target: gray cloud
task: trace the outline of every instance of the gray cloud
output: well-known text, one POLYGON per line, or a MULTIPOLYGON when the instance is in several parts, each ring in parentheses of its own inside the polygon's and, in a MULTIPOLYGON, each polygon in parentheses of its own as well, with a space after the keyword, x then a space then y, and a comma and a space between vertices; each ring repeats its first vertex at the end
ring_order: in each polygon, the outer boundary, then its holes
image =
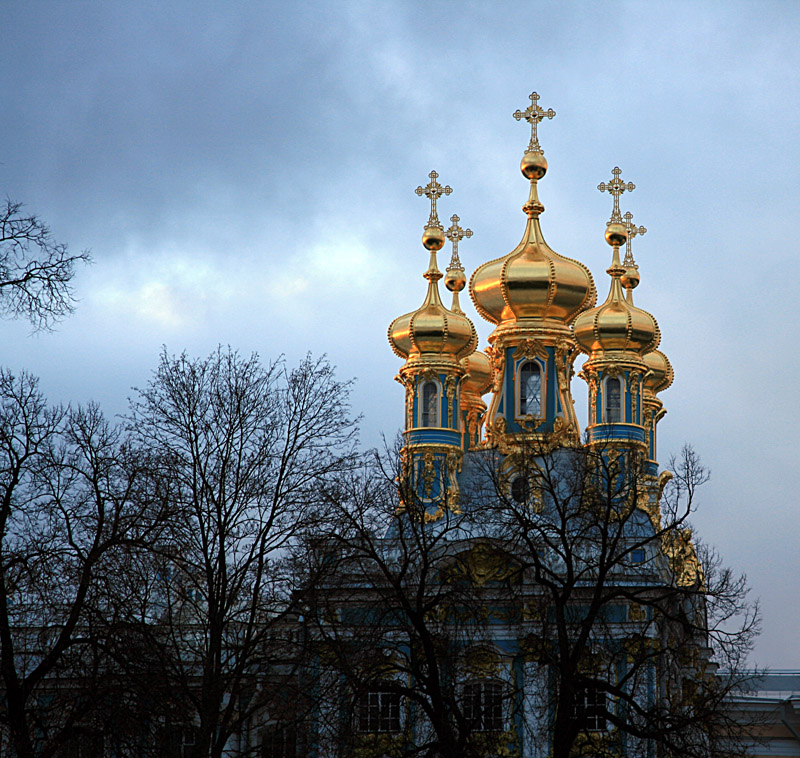
MULTIPOLYGON (((0 34, 3 116, 0 120, 0 169, 4 191, 47 219, 58 238, 94 252, 96 266, 79 273, 80 310, 54 334, 29 338, 25 324, 0 324, 4 365, 37 371, 52 399, 79 402, 97 398, 111 413, 123 410, 130 386, 144 383, 162 345, 203 355, 219 342, 268 356, 327 351, 344 376, 358 376, 355 405, 365 411, 365 442, 373 444, 402 424, 402 392, 392 380, 399 364, 384 340, 390 319, 417 306, 423 299, 426 258, 418 239, 428 211, 412 191, 434 167, 456 191, 441 204, 444 219, 456 211, 476 235, 461 246, 467 268, 511 250, 522 234, 526 187, 516 168, 528 135, 510 116, 536 88, 558 117, 539 131, 551 168, 541 187, 544 232, 554 249, 589 264, 604 298, 610 257, 602 235, 610 206, 595 188, 617 163, 638 188, 624 203, 649 230, 635 247, 643 278, 635 300, 658 317, 677 382, 663 397, 669 413, 661 425, 661 463, 689 439, 714 470, 696 520, 699 532, 750 578, 768 614, 757 659, 778 667, 800 667, 794 632, 800 621, 790 581, 800 569, 796 543, 798 474, 795 325, 798 321, 796 226, 800 153, 798 99, 800 10, 787 3, 672 3, 660 10, 649 3, 296 3, 8 3, 0 34)), ((585 409, 585 387, 576 379, 572 392, 585 409)), ((491 330, 469 309, 484 340, 491 330)))

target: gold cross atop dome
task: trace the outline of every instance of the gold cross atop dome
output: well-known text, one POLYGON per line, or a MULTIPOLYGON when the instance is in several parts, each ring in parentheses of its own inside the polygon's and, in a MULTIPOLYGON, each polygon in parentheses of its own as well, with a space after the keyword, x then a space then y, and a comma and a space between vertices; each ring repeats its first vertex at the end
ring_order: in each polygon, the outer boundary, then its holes
POLYGON ((463 266, 461 265, 458 253, 458 243, 465 238, 469 238, 474 235, 471 229, 462 229, 458 224, 460 218, 454 214, 450 219, 452 224, 445 232, 446 237, 452 242, 452 255, 450 264, 447 270, 455 268, 463 270, 463 266))
POLYGON ((531 104, 525 111, 518 110, 514 112, 513 117, 518 121, 524 119, 530 123, 531 127, 531 138, 526 152, 542 152, 538 139, 537 132, 537 126, 544 118, 551 119, 556 115, 555 111, 551 108, 546 111, 537 104, 540 97, 535 91, 529 97, 531 104))
POLYGON ((648 230, 643 226, 636 226, 633 222, 633 214, 629 211, 624 214, 624 223, 627 233, 626 252, 623 265, 627 267, 636 265, 632 253, 632 239, 638 235, 644 235, 648 230))
POLYGON ((419 196, 425 195, 431 201, 431 209, 428 224, 428 226, 433 227, 442 228, 438 217, 436 204, 438 199, 443 195, 447 196, 453 192, 450 186, 443 186, 437 182, 439 175, 434 169, 428 175, 431 181, 424 187, 418 186, 414 192, 419 196))
POLYGON ((607 183, 603 182, 598 185, 598 189, 602 192, 608 191, 613 196, 614 202, 610 223, 617 223, 622 224, 622 218, 619 207, 619 197, 626 191, 634 191, 635 185, 631 182, 626 183, 620 178, 621 170, 619 167, 615 167, 612 171, 613 178, 607 183))

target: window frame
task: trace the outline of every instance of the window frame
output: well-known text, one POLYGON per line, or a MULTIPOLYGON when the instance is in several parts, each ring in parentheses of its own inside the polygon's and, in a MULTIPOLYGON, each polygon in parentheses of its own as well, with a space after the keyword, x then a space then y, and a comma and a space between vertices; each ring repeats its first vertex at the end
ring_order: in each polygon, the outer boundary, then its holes
POLYGON ((385 684, 378 684, 369 688, 358 696, 355 705, 355 731, 362 734, 396 734, 401 732, 403 728, 403 696, 389 685, 385 684), (370 702, 374 697, 376 702, 370 702))
POLYGON ((520 362, 516 370, 516 418, 522 418, 531 417, 536 419, 540 419, 544 417, 544 409, 546 405, 546 366, 538 359, 529 358, 520 362), (523 412, 523 397, 526 404, 527 400, 523 393, 523 369, 529 365, 534 366, 538 369, 539 379, 539 407, 537 413, 523 412))
POLYGON ((296 725, 277 721, 266 724, 261 730, 259 742, 259 758, 295 758, 298 754, 298 735, 296 725))
POLYGON ((580 731, 598 733, 608 732, 609 728, 607 715, 609 711, 609 696, 607 692, 593 685, 585 685, 575 695, 571 711, 572 718, 577 721, 580 731))
POLYGON ((602 417, 603 423, 612 424, 624 423, 624 408, 625 382, 622 376, 617 375, 605 377, 603 381, 602 412, 602 417), (609 411, 613 409, 609 402, 610 398, 609 385, 612 381, 617 382, 619 387, 618 403, 615 409, 618 419, 611 419, 609 411))
POLYGON ((435 379, 426 379, 419 385, 419 404, 418 415, 420 428, 441 428, 441 403, 442 393, 440 383, 435 379), (431 423, 425 423, 427 414, 425 392, 428 386, 435 388, 435 404, 433 418, 431 423))
POLYGON ((473 732, 496 733, 505 731, 506 726, 505 709, 503 700, 504 684, 494 679, 473 679, 464 683, 462 690, 462 705, 464 717, 473 732), (477 714, 475 705, 477 701, 477 714), (491 697, 491 702, 486 701, 491 697))
POLYGON ((630 560, 632 564, 637 565, 641 565, 647 562, 647 550, 643 547, 632 548, 630 555, 630 560))

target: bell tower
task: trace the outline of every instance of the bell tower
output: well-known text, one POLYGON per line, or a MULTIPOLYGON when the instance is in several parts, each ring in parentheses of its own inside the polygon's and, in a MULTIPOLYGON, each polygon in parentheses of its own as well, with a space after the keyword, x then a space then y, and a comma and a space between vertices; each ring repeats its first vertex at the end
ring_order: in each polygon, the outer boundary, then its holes
MULTIPOLYGON (((457 509, 459 485, 458 480, 464 447, 462 438, 461 383, 467 371, 463 360, 475 350, 477 337, 473 324, 458 307, 458 271, 449 272, 447 280, 454 294, 454 307, 450 310, 442 303, 438 284, 443 275, 437 265, 437 252, 443 247, 446 236, 437 214, 437 200, 452 193, 452 188, 439 184, 437 172, 431 170, 428 185, 416 188, 416 194, 427 197, 431 204, 430 216, 422 234, 423 247, 429 252, 429 267, 423 275, 428 283, 426 296, 420 307, 395 319, 389 327, 388 338, 393 351, 405 361, 396 379, 405 387, 404 486, 410 487, 414 499, 425 512, 425 519, 434 520, 443 513, 443 508, 457 509)), ((448 233, 459 240, 468 235, 457 226, 457 216, 448 233)))
POLYGON ((535 92, 530 95, 531 105, 524 111, 517 110, 512 116, 530 123, 531 137, 520 164, 521 171, 530 184, 528 200, 522 207, 528 219, 522 240, 509 254, 478 266, 470 281, 470 294, 479 314, 495 326, 487 352, 491 360, 493 373, 492 397, 486 416, 486 443, 504 453, 513 452, 515 447, 532 442, 550 444, 579 443, 579 433, 570 388, 577 348, 570 326, 578 314, 595 303, 596 291, 591 274, 583 264, 559 254, 549 247, 542 234, 539 218, 545 209, 538 196, 538 183, 546 174, 548 165, 538 139, 537 129, 539 122, 556 116, 552 109, 544 110, 539 104, 539 95, 535 92))

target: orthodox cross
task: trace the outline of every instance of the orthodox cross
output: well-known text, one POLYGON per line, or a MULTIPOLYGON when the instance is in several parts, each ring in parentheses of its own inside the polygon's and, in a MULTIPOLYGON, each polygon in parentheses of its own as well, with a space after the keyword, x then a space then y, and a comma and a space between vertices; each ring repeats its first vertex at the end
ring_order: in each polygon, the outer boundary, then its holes
POLYGON ((523 118, 531 124, 531 138, 526 152, 541 152, 541 148, 538 141, 537 130, 538 123, 545 118, 552 119, 556 114, 552 108, 546 111, 537 104, 540 97, 535 91, 529 97, 531 104, 525 111, 516 110, 512 116, 519 122, 523 118))
POLYGON ((598 185, 598 189, 602 192, 608 191, 614 197, 614 205, 611 217, 611 223, 623 223, 619 208, 619 196, 626 191, 634 191, 635 185, 631 182, 626 183, 620 179, 621 171, 620 167, 615 167, 612 171, 613 178, 607 183, 603 182, 598 185))
POLYGON ((633 214, 629 211, 624 214, 624 224, 628 234, 626 245, 626 252, 623 265, 628 266, 635 266, 635 263, 632 252, 632 239, 638 235, 644 235, 648 230, 643 226, 636 226, 633 222, 633 214))
POLYGON ((463 266, 461 265, 458 253, 458 245, 461 240, 465 238, 470 238, 473 234, 472 230, 468 228, 466 230, 461 228, 458 224, 460 218, 454 214, 451 218, 452 225, 445 231, 445 235, 452 242, 452 255, 449 269, 457 268, 463 271, 463 266))
POLYGON ((452 188, 449 186, 442 187, 437 181, 439 174, 435 171, 431 171, 428 175, 431 181, 424 187, 418 186, 414 192, 419 196, 424 195, 430 199, 431 203, 431 210, 428 225, 440 228, 442 228, 438 217, 436 203, 438 198, 444 195, 446 196, 452 193, 452 188))

